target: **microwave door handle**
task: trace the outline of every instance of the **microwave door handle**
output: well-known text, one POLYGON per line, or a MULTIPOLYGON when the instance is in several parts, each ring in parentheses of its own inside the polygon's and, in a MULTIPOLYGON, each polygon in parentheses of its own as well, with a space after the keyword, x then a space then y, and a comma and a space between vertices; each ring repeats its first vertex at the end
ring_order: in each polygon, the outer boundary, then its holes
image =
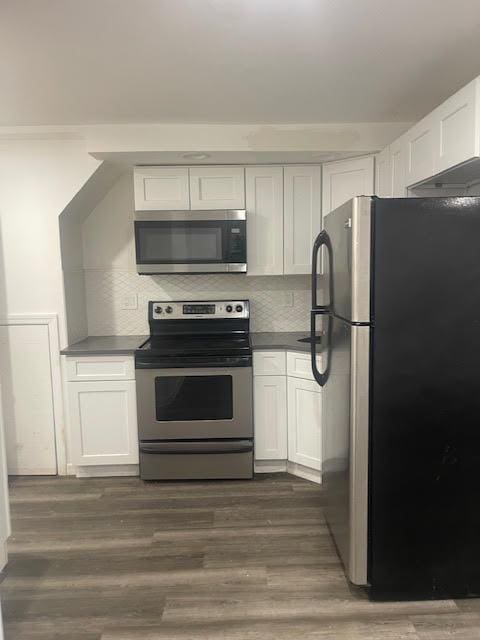
POLYGON ((326 230, 322 230, 318 235, 314 243, 312 253, 311 285, 312 311, 319 311, 328 312, 333 306, 333 250, 330 238, 326 230), (323 305, 319 305, 317 302, 317 289, 318 275, 317 271, 318 255, 323 245, 327 249, 329 270, 329 300, 327 304, 323 305))

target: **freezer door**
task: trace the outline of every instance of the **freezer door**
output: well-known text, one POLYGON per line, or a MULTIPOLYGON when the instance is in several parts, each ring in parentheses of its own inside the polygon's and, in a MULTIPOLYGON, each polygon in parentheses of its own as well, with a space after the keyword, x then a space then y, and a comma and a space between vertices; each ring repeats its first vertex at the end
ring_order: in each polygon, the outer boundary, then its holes
POLYGON ((325 511, 326 518, 349 579, 354 584, 363 585, 367 584, 367 535, 368 513, 368 394, 370 326, 353 326, 333 316, 328 316, 327 347, 330 351, 330 365, 326 382, 323 387, 323 410, 322 433, 324 458, 322 468, 323 481, 327 496, 325 511))
POLYGON ((370 268, 371 246, 371 218, 372 198, 361 196, 351 200, 326 215, 324 219, 324 229, 328 236, 331 247, 332 259, 330 263, 325 259, 324 264, 325 286, 331 289, 325 295, 325 299, 330 301, 335 315, 353 322, 370 323, 370 268), (333 268, 333 275, 329 272, 333 268))

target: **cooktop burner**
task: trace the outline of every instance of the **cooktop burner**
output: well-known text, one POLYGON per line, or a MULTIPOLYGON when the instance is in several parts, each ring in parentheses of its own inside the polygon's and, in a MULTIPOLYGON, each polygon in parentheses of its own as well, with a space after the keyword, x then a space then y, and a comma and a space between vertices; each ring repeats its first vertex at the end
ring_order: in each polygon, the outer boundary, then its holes
POLYGON ((158 356, 191 355, 242 355, 251 353, 251 346, 248 334, 240 337, 236 337, 220 334, 222 335, 188 335, 166 336, 153 336, 146 342, 142 345, 138 351, 146 355, 158 356))

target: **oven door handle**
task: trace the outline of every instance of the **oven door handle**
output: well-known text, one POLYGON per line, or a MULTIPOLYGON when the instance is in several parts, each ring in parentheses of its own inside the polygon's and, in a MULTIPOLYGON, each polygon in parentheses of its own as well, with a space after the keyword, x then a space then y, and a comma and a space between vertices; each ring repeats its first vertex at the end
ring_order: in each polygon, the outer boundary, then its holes
POLYGON ((153 454, 217 454, 240 453, 249 452, 253 450, 253 442, 249 440, 221 441, 210 441, 181 441, 145 442, 140 442, 140 452, 144 453, 153 454))

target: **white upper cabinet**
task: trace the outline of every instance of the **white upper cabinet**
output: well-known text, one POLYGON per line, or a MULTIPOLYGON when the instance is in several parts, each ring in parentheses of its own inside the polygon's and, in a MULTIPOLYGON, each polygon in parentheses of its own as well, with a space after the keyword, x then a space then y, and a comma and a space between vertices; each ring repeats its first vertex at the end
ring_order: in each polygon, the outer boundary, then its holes
POLYGON ((255 460, 287 460, 287 407, 286 376, 254 376, 254 414, 255 436, 255 460))
POLYGON ((391 165, 390 148, 387 147, 375 157, 375 195, 382 197, 392 197, 392 176, 391 165))
POLYGON ((438 144, 438 128, 432 113, 424 118, 407 132, 405 137, 406 147, 406 159, 405 176, 407 185, 412 185, 431 176, 435 173, 435 155, 438 144))
POLYGON ((404 135, 390 145, 390 153, 391 181, 392 185, 391 194, 392 197, 406 197, 406 141, 404 135))
POLYGON ((275 166, 252 166, 245 169, 246 189, 248 275, 283 275, 284 263, 283 195, 283 167, 275 166))
POLYGON ((189 168, 190 186, 190 201, 191 209, 245 209, 245 171, 243 167, 219 166, 217 167, 193 167, 189 168))
POLYGON ((326 163, 323 166, 322 195, 322 210, 324 216, 353 197, 364 195, 368 196, 374 194, 374 156, 365 156, 362 157, 326 163))
POLYGON ((311 252, 313 243, 321 228, 321 166, 285 166, 284 171, 284 274, 308 274, 311 270, 311 252))
POLYGON ((189 183, 188 167, 165 167, 153 166, 147 167, 139 166, 134 168, 134 183, 135 211, 172 210, 188 210, 190 206, 189 183))
MULTIPOLYGON (((444 185, 467 186, 480 180, 480 78, 476 78, 440 105, 389 146, 390 165, 393 197, 404 197, 409 187, 427 185, 433 187, 440 183, 444 185)), ((387 150, 378 155, 383 157, 387 150)), ((380 190, 377 183, 377 195, 380 190)))
POLYGON ((479 97, 480 87, 479 79, 475 79, 448 99, 433 112, 438 126, 438 148, 436 156, 436 174, 460 163, 472 157, 480 155, 480 115, 479 111, 480 103, 479 97))

